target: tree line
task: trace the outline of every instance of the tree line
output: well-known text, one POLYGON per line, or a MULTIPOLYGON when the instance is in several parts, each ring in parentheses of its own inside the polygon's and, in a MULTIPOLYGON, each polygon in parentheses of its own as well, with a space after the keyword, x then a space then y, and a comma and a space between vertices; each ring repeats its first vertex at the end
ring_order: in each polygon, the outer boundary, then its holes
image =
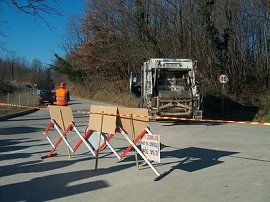
POLYGON ((70 21, 66 37, 63 43, 63 47, 67 54, 64 58, 56 55, 55 70, 66 74, 74 81, 90 86, 100 81, 98 78, 110 79, 111 82, 122 80, 127 80, 131 71, 139 71, 142 62, 150 58, 190 58, 198 61, 198 75, 208 92, 218 92, 219 86, 217 77, 221 73, 229 74, 230 82, 226 87, 226 92, 234 97, 248 96, 258 92, 262 93, 269 89, 270 29, 270 0, 243 0, 239 1, 233 0, 86 0, 85 5, 85 13, 81 16, 73 17, 70 21))
POLYGON ((54 87, 53 77, 51 69, 44 65, 39 59, 35 58, 30 64, 25 58, 21 57, 11 56, 13 57, 5 58, 0 58, 0 91, 4 91, 6 90, 6 86, 19 86, 22 84, 32 85, 33 88, 35 84, 38 89, 47 89, 52 90, 55 86, 54 87))
POLYGON ((51 72, 51 68, 49 68, 45 65, 37 58, 36 58, 30 63, 23 57, 16 56, 2 41, 3 37, 8 37, 7 31, 9 22, 1 20, 1 10, 5 9, 5 7, 10 7, 19 12, 26 15, 30 15, 44 22, 49 28, 49 24, 46 20, 46 15, 56 15, 60 14, 60 13, 57 7, 58 0, 54 0, 50 1, 46 0, 30 0, 26 1, 14 0, 1 0, 0 5, 0 51, 10 56, 5 57, 0 57, 0 92, 12 89, 12 85, 20 85, 21 83, 33 85, 35 84, 39 89, 48 89, 50 90, 54 88, 54 84, 52 78, 52 74, 55 75, 55 72, 51 72))
MULTIPOLYGON (((65 38, 62 45, 67 55, 61 57, 55 54, 55 62, 52 66, 55 70, 66 75, 73 81, 85 87, 83 90, 91 91, 113 85, 120 93, 126 90, 126 85, 131 71, 139 71, 141 64, 149 58, 190 58, 198 61, 198 77, 208 93, 218 93, 220 85, 217 78, 220 73, 227 73, 230 80, 226 87, 226 93, 233 98, 254 104, 259 99, 263 99, 269 90, 270 26, 270 0, 243 0, 239 1, 233 0, 85 0, 85 6, 84 13, 80 16, 71 16, 65 38)), ((25 3, 18 1, 4 0, 2 3, 12 6, 22 12, 42 19, 46 24, 46 19, 43 14, 58 14, 57 10, 45 0, 30 0, 25 3)), ((1 67, 1 83, 10 70, 1 67)), ((8 63, 8 67, 12 67, 12 63, 2 59, 1 65, 8 63)))

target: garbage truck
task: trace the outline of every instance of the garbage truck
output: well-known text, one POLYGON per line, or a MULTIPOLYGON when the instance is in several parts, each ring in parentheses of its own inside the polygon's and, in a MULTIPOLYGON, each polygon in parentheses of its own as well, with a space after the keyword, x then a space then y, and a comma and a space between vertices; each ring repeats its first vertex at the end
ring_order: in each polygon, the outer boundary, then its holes
POLYGON ((157 58, 153 58, 143 63, 140 73, 131 72, 129 87, 130 92, 134 95, 140 98, 139 101, 139 107, 148 109, 149 115, 185 117, 189 118, 202 119, 202 94, 199 89, 198 83, 195 77, 195 71, 197 67, 197 61, 189 59, 179 59, 157 58))

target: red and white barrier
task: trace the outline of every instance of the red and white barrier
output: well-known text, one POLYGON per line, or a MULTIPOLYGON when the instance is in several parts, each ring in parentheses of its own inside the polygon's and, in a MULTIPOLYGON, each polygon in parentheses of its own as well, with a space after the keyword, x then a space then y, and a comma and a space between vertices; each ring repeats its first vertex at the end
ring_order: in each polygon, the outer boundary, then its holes
POLYGON ((133 147, 143 159, 150 167, 155 173, 158 176, 156 177, 160 177, 161 175, 158 171, 150 162, 142 152, 136 145, 136 144, 147 132, 152 134, 149 129, 146 129, 139 134, 133 142, 124 131, 120 128, 119 127, 119 131, 129 143, 130 144, 126 149, 121 155, 121 158, 123 158, 130 150, 133 147))
POLYGON ((69 149, 73 152, 75 152, 74 151, 68 142, 65 137, 66 137, 67 134, 72 128, 73 127, 71 123, 68 126, 64 132, 62 134, 61 130, 54 120, 52 119, 48 125, 44 132, 44 134, 49 142, 52 146, 53 147, 50 152, 46 156, 42 156, 41 159, 49 158, 50 157, 55 156, 58 154, 54 152, 60 143, 64 140, 69 149), (59 134, 60 136, 60 137, 54 145, 48 135, 49 130, 53 129, 51 128, 55 128, 59 134))

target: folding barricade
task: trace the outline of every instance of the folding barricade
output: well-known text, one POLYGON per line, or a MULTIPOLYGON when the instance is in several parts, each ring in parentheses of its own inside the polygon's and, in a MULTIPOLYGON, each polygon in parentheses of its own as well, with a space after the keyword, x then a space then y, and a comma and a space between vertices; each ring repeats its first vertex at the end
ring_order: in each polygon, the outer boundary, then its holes
MULTIPOLYGON (((114 153, 118 158, 119 160, 123 159, 130 150, 134 148, 135 150, 150 167, 155 173, 158 177, 155 180, 161 175, 154 166, 150 162, 142 152, 136 145, 142 137, 146 134, 152 134, 149 128, 149 124, 148 113, 147 109, 135 108, 120 108, 104 106, 92 105, 90 111, 89 127, 95 131, 99 131, 101 135, 105 133, 110 134, 117 132, 121 134, 127 141, 129 145, 120 156, 115 152, 114 153), (132 114, 139 114, 143 116, 133 118, 132 114), (131 139, 132 136, 133 142, 131 139)), ((106 145, 115 136, 111 136, 107 140, 102 146, 106 145)), ((97 154, 96 168, 97 170, 98 155, 97 154)))
MULTIPOLYGON (((134 108, 122 108, 92 105, 90 110, 89 123, 89 128, 82 136, 75 125, 71 108, 64 106, 49 106, 49 109, 51 120, 44 132, 44 134, 49 142, 52 146, 52 148, 48 155, 41 157, 43 159, 58 155, 54 152, 63 139, 69 150, 73 153, 79 148, 83 142, 96 159, 95 169, 97 169, 98 164, 99 152, 103 150, 107 146, 119 160, 123 159, 133 147, 136 151, 155 173, 160 178, 160 174, 136 145, 145 134, 152 134, 148 127, 149 127, 148 113, 146 109, 134 108), (127 141, 129 145, 120 156, 118 154, 109 142, 112 140, 116 132, 122 135, 127 141), (74 131, 80 138, 73 148, 72 148, 66 138, 69 131, 74 131), (94 147, 91 143, 86 141, 94 132, 96 132, 100 135, 96 152, 94 147), (48 135, 49 130, 53 128, 56 129, 60 136, 54 145, 48 135), (132 118, 132 114, 139 114, 143 116, 134 118, 132 118), (126 116, 122 116, 121 114, 126 114, 126 116), (101 145, 101 138, 103 142, 101 145), (132 136, 132 141, 130 136, 132 136)), ((137 157, 135 162, 138 162, 137 157)))
MULTIPOLYGON (((41 159, 52 157, 57 155, 58 154, 54 152, 63 139, 65 143, 70 151, 73 153, 79 148, 83 142, 95 158, 96 156, 96 152, 94 151, 94 147, 91 143, 86 141, 93 133, 94 131, 90 129, 86 130, 86 131, 83 136, 80 133, 76 127, 74 122, 73 120, 73 116, 71 108, 66 106, 52 106, 50 105, 48 106, 51 119, 51 120, 44 132, 44 134, 49 142, 52 146, 52 148, 48 155, 40 157, 43 158, 41 159), (80 139, 75 145, 73 149, 67 140, 67 133, 70 131, 74 131, 80 138, 80 139), (53 128, 55 128, 58 133, 60 136, 56 143, 54 144, 48 135, 49 130, 53 128)), ((108 141, 114 136, 112 134, 108 136, 102 135, 103 142, 98 149, 98 150, 102 150, 107 146, 114 152, 119 160, 120 158, 121 157, 117 154, 108 141)))
POLYGON ((65 106, 54 106, 50 105, 48 106, 51 119, 51 120, 44 132, 44 134, 49 142, 52 146, 52 148, 50 152, 45 156, 40 157, 43 159, 58 155, 54 152, 63 139, 68 148, 68 151, 70 151, 74 153, 82 143, 83 141, 91 153, 95 156, 95 153, 91 147, 92 146, 88 144, 85 139, 91 135, 92 131, 88 130, 83 137, 79 132, 75 126, 73 119, 73 115, 72 112, 71 107, 65 106), (80 141, 72 148, 68 141, 67 140, 67 132, 74 130, 79 137, 80 137, 80 141), (54 145, 48 135, 49 130, 53 128, 57 129, 56 130, 60 136, 58 140, 57 140, 55 144, 54 145))

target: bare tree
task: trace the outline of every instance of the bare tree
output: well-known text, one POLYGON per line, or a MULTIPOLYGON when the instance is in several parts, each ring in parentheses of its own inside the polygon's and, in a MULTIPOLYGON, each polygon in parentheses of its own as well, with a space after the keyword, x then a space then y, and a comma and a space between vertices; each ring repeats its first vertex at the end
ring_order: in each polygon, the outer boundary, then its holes
POLYGON ((1 4, 2 3, 5 4, 8 6, 13 7, 19 11, 25 13, 25 14, 29 14, 39 18, 45 21, 44 17, 43 19, 43 14, 59 14, 59 12, 56 7, 58 0, 50 0, 52 1, 44 0, 29 0, 25 1, 17 0, 2 0, 1 4))
MULTIPOLYGON (((31 15, 43 21, 48 27, 49 28, 50 27, 47 21, 46 20, 46 15, 59 15, 60 13, 58 9, 58 5, 57 4, 59 0, 50 0, 52 1, 46 0, 29 0, 25 1, 17 0, 1 0, 0 5, 0 11, 4 6, 8 6, 15 9, 20 12, 26 14, 31 15)), ((0 39, 4 37, 6 37, 5 30, 7 29, 6 24, 9 22, 6 22, 0 21, 0 39)), ((4 44, 0 42, 0 49, 7 51, 4 44)))

